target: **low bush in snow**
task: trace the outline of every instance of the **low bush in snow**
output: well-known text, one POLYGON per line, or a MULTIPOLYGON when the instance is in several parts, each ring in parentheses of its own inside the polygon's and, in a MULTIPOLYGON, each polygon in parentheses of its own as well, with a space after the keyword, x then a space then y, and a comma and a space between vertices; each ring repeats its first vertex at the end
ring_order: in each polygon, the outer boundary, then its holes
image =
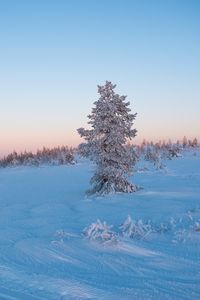
POLYGON ((100 242, 104 244, 111 243, 116 243, 117 241, 117 234, 113 231, 111 230, 112 226, 107 225, 105 221, 103 222, 102 222, 99 220, 98 220, 94 223, 93 223, 88 227, 84 229, 84 235, 90 240, 96 241, 100 242))
MULTIPOLYGON (((126 220, 118 227, 119 231, 112 231, 113 226, 99 220, 93 223, 83 230, 83 234, 90 240, 99 242, 103 244, 115 244, 124 239, 122 238, 127 238, 140 240, 144 240, 153 236, 157 236, 161 234, 168 234, 168 238, 174 243, 184 243, 192 240, 195 234, 197 239, 197 232, 200 238, 200 209, 194 209, 184 214, 182 218, 176 218, 171 217, 168 221, 157 224, 153 223, 151 220, 145 221, 141 219, 137 220, 132 219, 129 214, 126 220)), ((63 235, 62 231, 60 234, 63 235)))
POLYGON ((149 221, 145 223, 141 220, 139 220, 137 221, 132 219, 130 215, 129 215, 125 221, 120 227, 121 231, 123 236, 133 238, 142 239, 146 237, 151 233, 153 232, 153 229, 151 224, 150 221, 149 221))

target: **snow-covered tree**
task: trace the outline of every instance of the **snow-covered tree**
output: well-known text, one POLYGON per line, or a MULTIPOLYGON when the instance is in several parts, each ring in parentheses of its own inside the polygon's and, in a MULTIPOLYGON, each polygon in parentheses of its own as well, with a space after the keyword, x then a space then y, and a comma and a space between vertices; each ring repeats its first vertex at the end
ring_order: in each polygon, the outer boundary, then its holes
POLYGON ((162 169, 165 167, 163 163, 163 154, 156 146, 152 145, 148 145, 147 147, 146 145, 146 150, 145 152, 144 159, 153 163, 157 170, 162 169))
POLYGON ((188 141, 185 135, 183 138, 182 144, 184 148, 188 145, 188 141))
POLYGON ((194 138, 192 142, 192 147, 198 147, 198 142, 197 138, 194 138))
POLYGON ((95 107, 92 109, 92 113, 88 116, 89 120, 88 124, 91 124, 92 129, 79 128, 78 132, 87 142, 80 145, 79 150, 82 155, 89 158, 96 163, 97 167, 94 175, 91 180, 93 187, 89 192, 90 193, 106 194, 112 192, 133 192, 137 190, 136 186, 127 180, 128 175, 131 173, 136 160, 132 154, 131 156, 127 145, 127 141, 135 137, 136 133, 136 129, 132 129, 133 122, 137 114, 131 114, 129 106, 131 102, 126 102, 126 96, 120 96, 114 92, 115 85, 108 81, 107 80, 104 86, 98 86, 98 92, 100 95, 99 101, 94 102, 95 107))

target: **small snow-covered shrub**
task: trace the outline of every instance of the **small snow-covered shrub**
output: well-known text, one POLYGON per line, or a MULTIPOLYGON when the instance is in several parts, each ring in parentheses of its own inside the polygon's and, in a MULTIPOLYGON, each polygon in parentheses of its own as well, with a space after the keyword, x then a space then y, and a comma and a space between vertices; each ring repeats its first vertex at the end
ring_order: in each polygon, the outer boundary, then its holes
POLYGON ((185 243, 188 238, 188 231, 185 229, 180 229, 174 232, 174 236, 172 242, 175 243, 185 243))
POLYGON ((195 231, 200 233, 200 222, 195 222, 194 229, 195 231))
POLYGON ((116 243, 117 241, 117 234, 113 231, 111 230, 112 226, 106 224, 106 221, 102 222, 99 220, 98 220, 94 223, 93 223, 88 227, 84 229, 84 235, 90 240, 96 241, 100 242, 104 244, 109 243, 116 243))
POLYGON ((121 232, 124 237, 134 238, 139 239, 145 239, 151 234, 161 234, 169 232, 172 230, 176 227, 176 222, 174 218, 172 218, 167 222, 162 223, 158 224, 153 224, 151 220, 145 221, 141 220, 133 220, 130 215, 129 215, 125 221, 120 227, 121 232))
POLYGON ((166 168, 163 162, 163 160, 164 156, 162 152, 154 146, 152 145, 148 145, 145 150, 144 157, 145 160, 150 162, 154 164, 154 165, 157 170, 166 168))
POLYGON ((181 153, 179 152, 181 152, 180 148, 173 146, 175 147, 170 148, 168 151, 168 159, 170 159, 170 160, 175 157, 182 157, 181 153))
POLYGON ((123 236, 132 238, 143 239, 148 235, 154 231, 150 222, 151 221, 149 221, 145 223, 144 224, 142 220, 138 220, 138 221, 132 219, 130 215, 129 215, 125 221, 120 227, 123 236))

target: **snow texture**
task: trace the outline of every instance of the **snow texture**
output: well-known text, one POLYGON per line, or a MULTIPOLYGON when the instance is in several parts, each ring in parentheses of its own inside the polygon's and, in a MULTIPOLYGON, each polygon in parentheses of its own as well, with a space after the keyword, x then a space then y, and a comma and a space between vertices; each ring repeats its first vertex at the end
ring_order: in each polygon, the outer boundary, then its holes
POLYGON ((89 183, 89 179, 94 167, 87 159, 79 159, 77 164, 51 167, 45 166, 38 168, 28 167, 0 168, 0 299, 35 300, 101 299, 116 300, 156 299, 173 300, 200 300, 200 162, 200 151, 192 150, 183 151, 181 157, 166 161, 168 172, 161 172, 154 168, 145 170, 146 161, 139 162, 144 171, 135 173, 134 180, 139 186, 143 186, 143 190, 130 194, 121 193, 102 197, 86 198, 84 192, 89 183))

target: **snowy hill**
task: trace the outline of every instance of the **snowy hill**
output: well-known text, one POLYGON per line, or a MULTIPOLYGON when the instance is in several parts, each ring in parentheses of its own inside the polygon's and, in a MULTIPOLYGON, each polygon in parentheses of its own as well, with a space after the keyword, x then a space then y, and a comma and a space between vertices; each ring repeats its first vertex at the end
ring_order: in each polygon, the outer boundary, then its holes
POLYGON ((150 170, 137 172, 134 176, 133 182, 144 188, 136 193, 130 194, 119 194, 98 198, 87 198, 84 193, 89 187, 89 180, 93 171, 93 167, 87 160, 80 160, 76 165, 68 166, 42 167, 21 167, 0 169, 0 299, 17 299, 21 300, 42 299, 48 300, 55 299, 128 299, 189 299, 200 299, 200 152, 195 155, 193 150, 185 153, 182 157, 167 161, 167 170, 163 171, 150 170))

